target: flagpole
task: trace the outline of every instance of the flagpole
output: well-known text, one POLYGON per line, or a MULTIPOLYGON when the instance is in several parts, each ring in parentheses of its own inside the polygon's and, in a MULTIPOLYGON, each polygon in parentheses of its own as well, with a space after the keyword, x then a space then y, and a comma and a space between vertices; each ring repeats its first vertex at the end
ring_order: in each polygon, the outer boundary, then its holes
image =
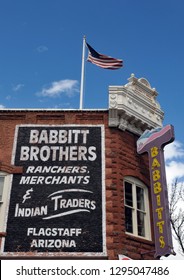
POLYGON ((85 48, 86 42, 86 38, 84 35, 83 40, 83 44, 82 57, 82 61, 81 74, 81 78, 80 93, 80 110, 84 109, 83 108, 83 103, 84 87, 84 74, 85 68, 84 70, 85 64, 85 48))

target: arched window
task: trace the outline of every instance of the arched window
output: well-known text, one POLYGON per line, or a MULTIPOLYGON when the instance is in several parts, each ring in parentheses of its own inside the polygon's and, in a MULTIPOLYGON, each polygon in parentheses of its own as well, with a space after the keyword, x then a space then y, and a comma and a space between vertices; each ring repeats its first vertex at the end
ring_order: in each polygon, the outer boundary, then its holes
POLYGON ((133 177, 128 176, 124 179, 125 211, 125 219, 126 233, 143 238, 151 240, 150 220, 149 203, 148 193, 148 189, 145 184, 144 184, 139 180, 133 177))
POLYGON ((0 170, 0 232, 4 231, 5 221, 7 211, 8 203, 9 194, 10 188, 10 179, 11 175, 5 172, 1 172, 0 170))

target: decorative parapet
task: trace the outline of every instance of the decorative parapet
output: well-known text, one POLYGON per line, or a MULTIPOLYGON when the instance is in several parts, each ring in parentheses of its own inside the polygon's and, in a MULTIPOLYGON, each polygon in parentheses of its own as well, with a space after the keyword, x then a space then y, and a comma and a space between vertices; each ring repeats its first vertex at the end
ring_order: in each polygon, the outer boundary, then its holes
POLYGON ((128 80, 130 82, 123 86, 109 86, 109 127, 117 127, 122 130, 128 130, 136 134, 140 135, 147 129, 151 129, 159 126, 162 127, 163 117, 164 119, 164 113, 161 109, 160 105, 156 99, 158 94, 155 88, 151 88, 150 83, 144 78, 137 79, 133 73, 128 80))

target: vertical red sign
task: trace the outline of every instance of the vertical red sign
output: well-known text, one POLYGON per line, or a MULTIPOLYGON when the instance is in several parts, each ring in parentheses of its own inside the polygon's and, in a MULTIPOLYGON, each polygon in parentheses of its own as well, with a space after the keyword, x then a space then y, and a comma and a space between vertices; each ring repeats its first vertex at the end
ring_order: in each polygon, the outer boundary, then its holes
POLYGON ((162 128, 156 128, 152 130, 146 130, 138 140, 137 143, 137 152, 140 154, 147 152, 149 156, 149 166, 150 172, 151 190, 153 213, 154 227, 155 241, 155 258, 163 256, 169 256, 170 254, 174 254, 172 240, 172 239, 169 210, 168 195, 165 168, 164 154, 163 150, 164 146, 174 141, 174 129, 172 125, 168 125, 162 128))

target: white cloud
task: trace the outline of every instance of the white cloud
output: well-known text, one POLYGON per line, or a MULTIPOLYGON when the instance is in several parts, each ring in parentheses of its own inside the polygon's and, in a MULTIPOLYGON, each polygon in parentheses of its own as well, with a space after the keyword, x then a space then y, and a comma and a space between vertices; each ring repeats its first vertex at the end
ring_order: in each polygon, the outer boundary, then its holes
POLYGON ((48 47, 44 45, 41 45, 37 47, 37 51, 40 53, 42 53, 48 51, 48 47))
POLYGON ((174 142, 166 146, 164 150, 164 155, 166 162, 166 172, 167 182, 168 184, 172 184, 176 179, 181 180, 181 179, 184 180, 184 151, 183 144, 178 141, 174 141, 174 142))
POLYGON ((78 82, 77 80, 73 80, 65 79, 66 80, 61 80, 52 82, 50 86, 48 87, 43 87, 41 91, 37 93, 37 95, 47 97, 57 97, 64 93, 68 96, 70 97, 73 96, 74 93, 79 91, 78 88, 78 82))
POLYGON ((12 90, 16 92, 20 90, 24 87, 24 84, 19 83, 21 84, 14 85, 12 89, 14 89, 12 90))
POLYGON ((1 104, 0 105, 0 109, 6 108, 5 107, 5 106, 1 104))
POLYGON ((174 142, 168 145, 164 148, 165 154, 164 152, 165 158, 165 160, 169 160, 175 158, 180 158, 184 157, 184 149, 182 143, 181 143, 178 141, 174 141, 174 142))
POLYGON ((170 184, 176 179, 178 179, 178 180, 184 177, 184 163, 182 162, 172 161, 167 163, 166 164, 166 169, 167 183, 170 184))

